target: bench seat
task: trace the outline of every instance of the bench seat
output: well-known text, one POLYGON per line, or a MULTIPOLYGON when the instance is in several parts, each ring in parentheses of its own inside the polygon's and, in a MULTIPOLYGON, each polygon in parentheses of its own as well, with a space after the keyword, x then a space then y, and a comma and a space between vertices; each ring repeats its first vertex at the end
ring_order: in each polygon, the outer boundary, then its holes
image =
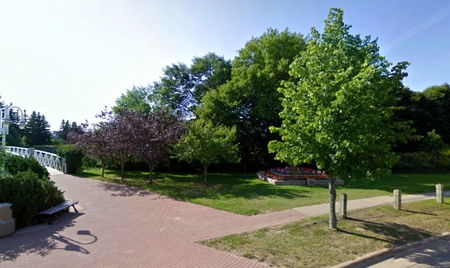
POLYGON ((76 212, 78 212, 78 211, 75 206, 75 204, 79 204, 77 200, 65 200, 64 202, 60 204, 45 210, 38 213, 40 215, 52 215, 60 211, 68 209, 71 205, 73 207, 76 212))

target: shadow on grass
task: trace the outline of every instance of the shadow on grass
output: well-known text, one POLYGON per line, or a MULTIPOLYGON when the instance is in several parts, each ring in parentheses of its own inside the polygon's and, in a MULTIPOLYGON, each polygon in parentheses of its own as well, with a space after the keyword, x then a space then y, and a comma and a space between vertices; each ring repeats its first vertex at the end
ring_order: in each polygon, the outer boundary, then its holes
POLYGON ((122 181, 118 172, 107 170, 105 173, 105 178, 101 178, 97 173, 89 172, 84 172, 76 175, 79 177, 89 177, 116 184, 106 184, 102 187, 106 190, 118 192, 112 196, 130 196, 134 195, 143 196, 151 194, 150 192, 154 192, 171 197, 178 200, 189 201, 200 198, 212 199, 229 198, 243 198, 249 200, 260 199, 266 197, 275 197, 287 199, 292 199, 306 197, 311 192, 307 189, 295 188, 277 187, 257 179, 255 175, 250 173, 236 173, 212 174, 208 175, 208 185, 203 184, 203 176, 200 174, 177 174, 157 173, 153 175, 153 184, 148 184, 148 176, 141 172, 126 172, 126 178, 122 181))
POLYGON ((369 221, 353 218, 348 218, 348 220, 360 223, 358 227, 364 230, 367 230, 374 235, 371 235, 348 231, 342 229, 338 230, 343 233, 344 233, 378 241, 382 241, 388 243, 392 246, 404 245, 411 242, 420 240, 424 239, 433 235, 432 233, 417 228, 413 228, 407 225, 390 222, 381 223, 369 221))
POLYGON ((424 212, 422 211, 418 211, 408 210, 402 209, 402 211, 411 213, 416 214, 428 215, 433 216, 437 216, 437 214, 424 212))
POLYGON ((43 257, 48 255, 51 251, 58 250, 73 251, 85 254, 89 254, 89 251, 85 249, 82 245, 91 244, 96 242, 99 239, 88 230, 80 230, 77 232, 77 236, 71 237, 64 236, 60 234, 64 229, 75 227, 76 219, 85 214, 81 213, 65 213, 58 221, 51 225, 41 225, 19 230, 11 236, 0 238, 0 262, 14 261, 22 255, 36 254, 43 257), (93 239, 88 242, 78 242, 78 235, 88 236, 93 239), (31 229, 36 228, 36 230, 31 229))

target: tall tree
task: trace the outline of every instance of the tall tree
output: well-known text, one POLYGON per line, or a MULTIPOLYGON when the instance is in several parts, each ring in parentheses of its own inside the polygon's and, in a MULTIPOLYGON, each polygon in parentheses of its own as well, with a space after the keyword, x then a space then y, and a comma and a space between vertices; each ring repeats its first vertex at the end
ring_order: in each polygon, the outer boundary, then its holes
POLYGON ((113 160, 115 156, 115 152, 111 148, 110 144, 108 142, 108 130, 105 124, 94 124, 91 129, 86 129, 82 132, 76 132, 76 131, 68 133, 68 142, 76 145, 77 149, 78 149, 84 152, 84 154, 91 158, 98 160, 101 164, 102 172, 101 177, 104 177, 105 168, 108 160, 113 160))
POLYGON ((236 128, 219 125, 215 125, 210 121, 199 120, 191 121, 191 123, 187 134, 181 138, 179 142, 175 145, 174 152, 177 158, 191 163, 197 159, 202 164, 204 172, 204 183, 207 184, 207 172, 211 163, 219 163, 223 161, 231 163, 236 163, 240 160, 237 156, 238 146, 235 141, 236 128))
POLYGON ((183 63, 173 64, 164 68, 164 74, 159 82, 154 83, 155 92, 159 97, 162 106, 169 107, 178 114, 182 115, 186 118, 193 118, 197 117, 196 109, 200 106, 202 97, 209 91, 225 83, 230 79, 231 73, 231 66, 230 61, 213 53, 209 53, 202 57, 194 57, 190 67, 183 63))
POLYGON ((445 143, 450 143, 450 120, 449 116, 450 112, 450 84, 443 84, 429 87, 424 90, 423 94, 426 99, 428 106, 427 104, 426 110, 430 113, 430 117, 432 118, 429 122, 429 126, 428 133, 434 129, 442 138, 445 143))
POLYGON ((427 135, 424 139, 421 149, 425 152, 429 154, 435 167, 438 167, 443 151, 449 148, 449 145, 444 142, 439 134, 436 133, 434 129, 432 131, 427 133, 427 135))
POLYGON ((63 119, 60 126, 58 136, 61 139, 67 142, 69 134, 73 132, 81 134, 82 132, 83 134, 83 130, 82 126, 78 126, 76 122, 74 121, 70 123, 70 121, 69 120, 65 120, 63 119))
MULTIPOLYGON (((370 37, 363 38, 349 34, 350 26, 344 24, 342 9, 332 8, 325 22, 325 28, 322 34, 313 28, 306 49, 291 66, 290 76, 296 81, 286 81, 279 90, 283 95, 283 111, 279 114, 283 121, 281 127, 272 127, 271 131, 281 134, 282 141, 274 140, 269 143, 269 151, 276 153, 276 158, 294 165, 306 163, 315 163, 318 168, 330 174, 329 184, 330 200, 330 229, 337 229, 337 220, 335 210, 336 192, 334 179, 372 179, 388 174, 397 157, 391 151, 391 145, 396 139, 396 133, 390 121, 394 109, 389 104, 393 78, 400 69, 405 68, 405 64, 401 63, 392 70, 388 69, 390 64, 378 53, 379 49, 376 40, 372 41, 370 37)), ((405 138, 409 135, 406 125, 401 136, 405 138)))
POLYGON ((107 147, 109 150, 109 155, 114 155, 114 159, 119 162, 120 166, 121 179, 123 180, 125 176, 125 163, 135 157, 135 148, 134 144, 135 134, 134 130, 141 127, 134 118, 135 116, 135 112, 128 110, 123 110, 118 114, 114 114, 112 111, 104 110, 98 117, 104 120, 100 123, 100 127, 105 130, 104 136, 103 137, 107 143, 107 147))
POLYGON ((178 140, 183 132, 184 128, 181 119, 172 115, 166 110, 160 110, 151 114, 139 113, 134 112, 133 120, 141 127, 133 129, 134 135, 133 133, 134 154, 148 165, 149 169, 149 183, 152 184, 152 173, 157 165, 167 160, 169 150, 178 140))
POLYGON ((281 111, 281 95, 277 90, 281 81, 290 79, 289 72, 289 66, 305 47, 305 43, 301 34, 291 33, 287 29, 281 32, 274 29, 268 29, 264 34, 247 42, 232 63, 232 69, 231 80, 214 90, 208 91, 203 98, 203 103, 199 111, 200 118, 207 119, 230 127, 236 125, 237 129, 237 139, 239 143, 239 153, 243 158, 241 164, 249 169, 253 169, 271 165, 273 161, 273 155, 269 155, 267 151, 267 143, 277 137, 268 131, 270 125, 280 125, 281 121, 277 114, 281 111))
POLYGON ((116 104, 113 108, 113 111, 117 114, 124 110, 133 110, 137 112, 146 113, 151 113, 153 109, 153 104, 151 98, 153 87, 151 86, 146 87, 140 86, 134 86, 131 90, 127 90, 126 93, 122 93, 120 97, 116 99, 116 104))
POLYGON ((25 141, 28 146, 46 145, 51 143, 51 134, 49 130, 50 126, 44 115, 42 115, 33 111, 29 118, 24 130, 23 133, 25 137, 25 141))

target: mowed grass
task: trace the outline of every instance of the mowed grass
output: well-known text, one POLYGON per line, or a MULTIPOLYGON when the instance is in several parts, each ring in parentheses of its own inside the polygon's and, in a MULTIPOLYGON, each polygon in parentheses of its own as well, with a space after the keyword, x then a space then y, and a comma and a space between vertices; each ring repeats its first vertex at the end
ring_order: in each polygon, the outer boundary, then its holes
POLYGON ((447 198, 445 204, 439 204, 434 200, 429 200, 403 204, 401 211, 395 210, 390 206, 384 206, 356 211, 352 211, 347 215, 351 218, 344 220, 339 218, 338 225, 338 231, 330 231, 327 220, 327 216, 314 218, 284 225, 261 229, 253 232, 227 236, 222 238, 200 242, 201 244, 232 253, 236 255, 266 263, 275 267, 326 267, 352 260, 364 255, 381 249, 394 247, 450 231, 450 203, 447 198))
MULTIPOLYGON (((208 185, 203 184, 203 174, 179 174, 159 173, 153 174, 153 184, 148 184, 148 172, 126 172, 126 178, 122 181, 118 172, 107 170, 103 179, 99 168, 76 174, 81 177, 87 177, 99 180, 139 187, 145 189, 180 200, 207 206, 243 215, 250 215, 261 214, 293 208, 324 203, 328 203, 329 199, 328 186, 317 186, 313 187, 301 186, 275 186, 258 179, 254 173, 242 173, 208 174, 208 185)), ((437 183, 445 184, 445 189, 450 189, 450 174, 430 174, 424 175, 412 174, 410 175, 393 175, 377 181, 356 181, 352 182, 346 181, 344 186, 337 186, 337 194, 346 193, 349 200, 388 195, 392 195, 393 189, 401 189, 403 194, 409 194, 429 192, 433 192, 437 183)))

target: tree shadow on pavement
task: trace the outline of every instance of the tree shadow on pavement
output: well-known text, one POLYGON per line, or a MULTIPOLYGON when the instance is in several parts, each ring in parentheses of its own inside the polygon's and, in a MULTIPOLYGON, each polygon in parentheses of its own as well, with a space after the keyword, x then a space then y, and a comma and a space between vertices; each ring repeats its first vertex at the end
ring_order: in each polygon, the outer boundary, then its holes
POLYGON ((362 231, 360 232, 348 231, 341 229, 339 231, 346 234, 353 235, 385 242, 393 247, 424 239, 433 235, 433 234, 427 231, 417 228, 413 228, 407 225, 393 222, 385 222, 381 223, 369 221, 353 218, 347 218, 347 220, 353 221, 358 223, 356 229, 362 231))
POLYGON ((22 255, 36 254, 44 257, 54 250, 67 250, 74 251, 86 254, 90 252, 81 246, 82 245, 91 244, 97 242, 97 237, 86 230, 79 230, 76 236, 72 238, 60 235, 63 230, 74 227, 76 223, 76 219, 85 214, 81 213, 66 213, 51 225, 45 224, 24 228, 26 229, 17 230, 16 233, 8 237, 0 238, 0 262, 13 261, 20 257, 22 255), (89 242, 79 242, 80 238, 89 242), (64 247, 60 247, 62 243, 64 247))
POLYGON ((422 265, 419 267, 450 267, 450 247, 449 238, 447 235, 447 239, 441 239, 437 241, 415 249, 414 252, 410 252, 401 256, 396 257, 402 257, 414 263, 422 265))
POLYGON ((139 187, 129 186, 115 183, 107 182, 103 182, 98 185, 105 191, 110 191, 111 193, 112 191, 111 196, 116 197, 125 197, 134 196, 147 197, 152 196, 155 198, 150 198, 151 200, 162 199, 168 199, 169 197, 159 195, 150 191, 143 189, 139 187))

